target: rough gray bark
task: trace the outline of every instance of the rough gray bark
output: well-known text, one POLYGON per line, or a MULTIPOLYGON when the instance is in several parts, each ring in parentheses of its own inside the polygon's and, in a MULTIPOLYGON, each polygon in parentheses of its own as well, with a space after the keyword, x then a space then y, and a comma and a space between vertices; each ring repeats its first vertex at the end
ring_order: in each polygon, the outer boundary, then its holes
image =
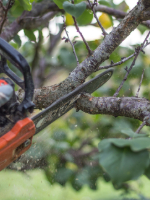
POLYGON ((106 114, 114 116, 114 117, 123 116, 136 119, 143 121, 146 121, 146 125, 150 126, 150 101, 144 98, 128 97, 92 97, 91 95, 87 94, 82 94, 80 98, 77 102, 77 108, 82 111, 91 114, 106 114))

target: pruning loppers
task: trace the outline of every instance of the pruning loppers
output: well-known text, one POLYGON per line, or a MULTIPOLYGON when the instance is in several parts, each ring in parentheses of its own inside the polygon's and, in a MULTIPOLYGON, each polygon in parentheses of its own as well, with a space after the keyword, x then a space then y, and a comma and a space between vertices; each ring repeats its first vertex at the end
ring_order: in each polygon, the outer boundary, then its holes
POLYGON ((63 115, 67 112, 74 107, 76 101, 79 99, 82 92, 92 93, 108 81, 111 76, 112 76, 113 70, 108 70, 104 72, 87 82, 79 86, 69 93, 61 97, 44 110, 39 113, 31 118, 28 117, 28 113, 32 113, 34 109, 33 97, 34 93, 34 86, 29 66, 27 62, 24 57, 9 44, 4 40, 0 37, 0 54, 1 58, 0 63, 0 74, 4 72, 5 76, 0 78, 0 170, 1 170, 8 166, 12 162, 14 161, 30 148, 32 141, 33 136, 42 130, 47 126, 63 115), (15 83, 24 90, 24 98, 22 102, 18 102, 14 87, 15 87, 15 83), (23 74, 23 80, 15 74, 15 72, 10 69, 7 63, 8 60, 13 65, 23 74))

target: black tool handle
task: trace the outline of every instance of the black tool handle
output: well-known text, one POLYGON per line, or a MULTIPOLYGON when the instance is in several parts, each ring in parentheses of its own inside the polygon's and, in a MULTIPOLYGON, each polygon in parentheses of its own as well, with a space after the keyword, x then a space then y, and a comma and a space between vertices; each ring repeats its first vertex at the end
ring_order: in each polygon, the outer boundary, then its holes
POLYGON ((23 56, 9 44, 4 40, 1 37, 0 40, 0 51, 1 59, 0 68, 1 68, 0 72, 6 73, 12 80, 22 88, 23 88, 25 92, 25 96, 23 101, 22 102, 18 107, 18 110, 22 112, 28 110, 31 112, 33 111, 34 105, 32 101, 34 92, 34 86, 30 70, 30 68, 27 62, 23 56), (7 65, 7 60, 8 60, 16 67, 20 70, 24 77, 24 81, 23 81, 13 72, 11 71, 7 65))

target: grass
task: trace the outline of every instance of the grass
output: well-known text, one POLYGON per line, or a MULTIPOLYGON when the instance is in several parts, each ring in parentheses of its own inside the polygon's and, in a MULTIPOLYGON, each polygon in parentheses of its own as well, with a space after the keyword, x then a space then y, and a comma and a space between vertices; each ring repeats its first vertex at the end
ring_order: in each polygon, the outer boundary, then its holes
MULTIPOLYGON (((69 185, 66 185, 66 187, 63 187, 57 184, 53 185, 50 185, 50 184, 47 180, 43 171, 41 170, 36 170, 27 172, 26 174, 21 172, 14 172, 7 170, 3 170, 0 174, 0 199, 5 200, 119 200, 123 198, 121 195, 122 191, 116 191, 114 190, 112 185, 105 182, 101 180, 99 182, 99 188, 97 191, 93 191, 89 189, 89 188, 85 186, 81 191, 77 192, 69 185)), ((140 180, 140 185, 143 184, 143 186, 142 191, 140 191, 136 184, 133 184, 134 189, 138 190, 138 192, 148 196, 150 192, 149 193, 149 188, 150 184, 149 180, 143 177, 141 182, 140 180)), ((129 196, 138 198, 136 194, 133 193, 129 196)))

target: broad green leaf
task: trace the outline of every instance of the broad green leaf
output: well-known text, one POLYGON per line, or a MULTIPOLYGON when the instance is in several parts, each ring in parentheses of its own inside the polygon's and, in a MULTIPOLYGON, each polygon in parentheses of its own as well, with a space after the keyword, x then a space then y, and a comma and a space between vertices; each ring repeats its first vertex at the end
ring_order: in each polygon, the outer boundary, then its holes
POLYGON ((24 9, 22 5, 21 5, 19 1, 15 1, 15 2, 10 11, 12 15, 13 16, 17 18, 18 17, 23 13, 24 9))
POLYGON ((82 186, 78 181, 76 177, 75 175, 71 181, 71 184, 73 188, 77 191, 81 190, 82 186))
POLYGON ((15 1, 15 2, 10 11, 12 15, 12 16, 17 17, 18 17, 22 14, 24 10, 26 10, 30 11, 32 8, 32 1, 34 0, 30 1, 32 0, 28 1, 30 0, 18 0, 20 1, 15 1))
POLYGON ((33 31, 31 30, 24 29, 25 36, 26 35, 29 39, 31 41, 36 41, 36 38, 33 31))
POLYGON ((32 5, 30 1, 31 0, 20 0, 19 3, 20 1, 20 5, 22 5, 25 11, 26 10, 30 11, 32 9, 32 5))
POLYGON ((76 18, 77 18, 82 15, 82 14, 85 10, 86 8, 86 4, 87 3, 83 2, 77 4, 73 4, 66 1, 63 3, 63 7, 65 11, 76 18))
POLYGON ((132 134, 133 136, 133 133, 129 133, 132 131, 132 127, 130 123, 126 120, 122 119, 117 119, 119 120, 115 120, 113 124, 113 129, 112 130, 113 134, 116 134, 117 132, 117 134, 121 132, 122 133, 127 135, 131 137, 132 134))
POLYGON ((67 0, 53 0, 54 3, 61 9, 63 9, 63 3, 67 0))
POLYGON ((128 128, 126 129, 121 130, 121 134, 122 133, 130 137, 136 137, 134 136, 138 134, 133 131, 131 130, 133 129, 128 128))
POLYGON ((121 130, 121 134, 122 133, 132 138, 139 137, 145 137, 149 135, 145 134, 138 134, 133 131, 131 131, 133 130, 129 128, 127 129, 121 130))
POLYGON ((86 167, 78 172, 78 173, 76 177, 76 183, 77 181, 78 185, 82 186, 85 185, 89 185, 90 188, 94 190, 97 188, 96 185, 97 180, 99 176, 99 175, 103 173, 101 168, 98 166, 89 166, 87 167, 86 167))
POLYGON ((120 148, 129 147, 132 151, 136 152, 144 150, 150 149, 150 138, 148 137, 134 137, 136 138, 129 139, 125 139, 119 138, 120 139, 116 138, 108 139, 101 140, 103 141, 99 143, 102 148, 106 147, 104 146, 109 146, 111 144, 115 145, 115 146, 120 148))
POLYGON ((118 186, 122 183, 126 181, 136 179, 141 175, 143 174, 149 163, 148 159, 149 157, 148 151, 146 150, 137 152, 133 152, 129 147, 119 148, 115 146, 109 141, 108 141, 104 140, 106 141, 101 141, 99 144, 99 148, 100 152, 99 159, 100 164, 103 168, 109 175, 116 186, 118 186))
POLYGON ((65 183, 69 180, 67 179, 71 178, 71 176, 75 173, 71 170, 66 168, 60 168, 60 170, 59 168, 55 174, 54 178, 56 182, 60 183, 61 185, 65 185, 65 183))
POLYGON ((130 147, 132 151, 136 152, 141 151, 147 149, 149 149, 150 147, 150 138, 146 137, 140 137, 140 138, 124 139, 112 139, 111 143, 118 147, 130 147))
POLYGON ((111 7, 110 3, 106 1, 102 0, 101 0, 97 2, 101 5, 104 5, 110 7, 111 7))
POLYGON ((89 12, 89 10, 85 10, 82 14, 82 15, 77 18, 77 21, 79 25, 85 25, 90 24, 93 18, 93 13, 89 12))
POLYGON ((20 47, 22 42, 19 35, 14 35, 16 36, 12 39, 18 44, 18 47, 20 47))

